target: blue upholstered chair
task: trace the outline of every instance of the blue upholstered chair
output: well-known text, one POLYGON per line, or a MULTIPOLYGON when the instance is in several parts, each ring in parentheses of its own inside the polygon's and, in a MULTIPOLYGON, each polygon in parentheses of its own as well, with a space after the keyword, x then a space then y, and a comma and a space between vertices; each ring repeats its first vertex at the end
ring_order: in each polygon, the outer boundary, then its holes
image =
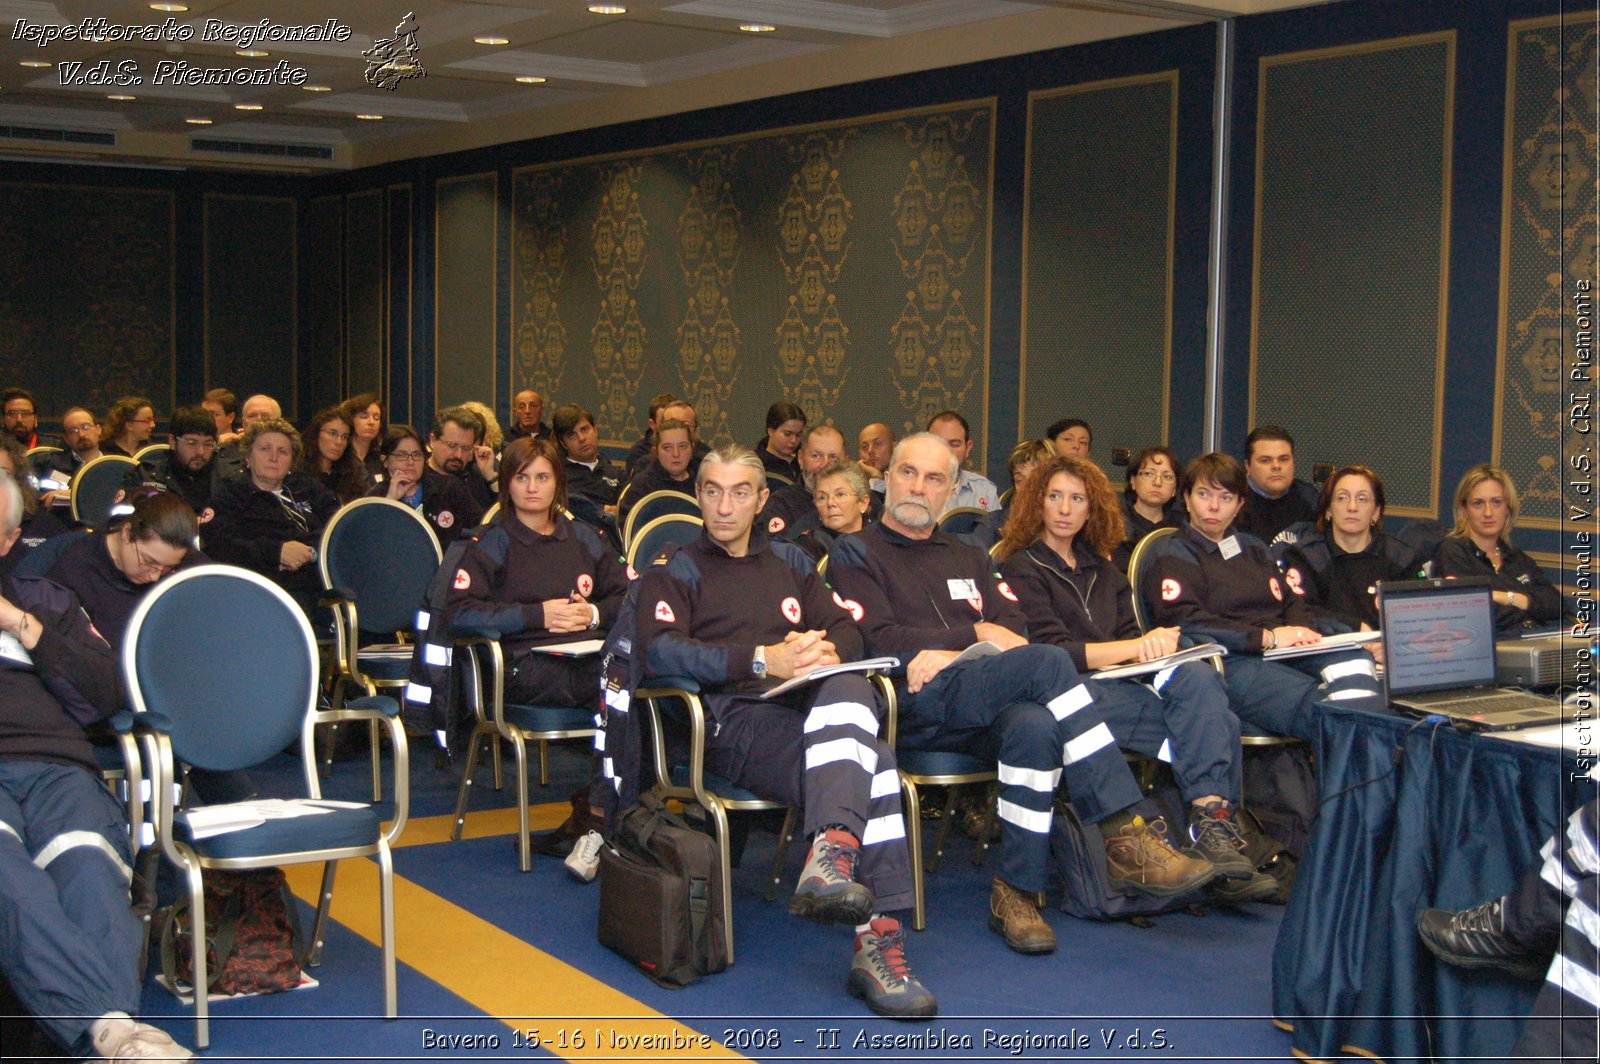
POLYGON ((639 573, 658 554, 669 546, 683 546, 698 539, 704 526, 697 508, 694 513, 667 513, 639 526, 626 554, 626 560, 631 573, 639 573))
MULTIPOLYGON (((139 737, 154 785, 151 818, 162 853, 178 867, 186 883, 196 926, 204 926, 203 874, 212 869, 242 870, 308 863, 325 864, 307 963, 317 964, 338 860, 374 856, 379 867, 384 1009, 389 1019, 397 1015, 391 844, 405 828, 408 804, 407 743, 394 699, 381 696, 349 701, 337 712, 318 712, 318 649, 306 616, 285 591, 260 575, 229 565, 200 565, 162 580, 145 598, 131 618, 121 663, 133 710, 116 718, 118 730, 139 737), (251 803, 177 809, 173 799, 178 761, 217 771, 245 770, 276 754, 299 738, 308 797, 288 802, 292 817, 259 820, 203 836, 194 828, 219 812, 247 813, 251 803), (388 729, 394 752, 394 817, 386 831, 374 806, 321 801, 313 749, 314 727, 333 718, 380 720, 388 729), (197 618, 248 618, 246 625, 197 623, 197 618)), ((195 986, 208 985, 203 935, 192 937, 195 986)), ((209 1044, 207 994, 195 994, 197 1044, 209 1044)))
POLYGON ((69 495, 71 514, 74 521, 94 529, 101 529, 105 524, 118 493, 131 485, 136 486, 140 478, 139 464, 132 458, 120 455, 103 455, 82 466, 72 481, 69 495))
POLYGON ((679 514, 700 517, 699 505, 696 499, 679 491, 663 489, 648 493, 637 500, 629 511, 622 532, 622 541, 625 551, 631 543, 635 532, 642 529, 656 518, 669 514, 679 514))
MULTIPOLYGON (((396 641, 402 633, 427 629, 417 615, 443 555, 429 523, 412 507, 384 498, 362 498, 343 506, 328 522, 320 542, 318 565, 325 593, 322 603, 332 609, 334 621, 331 668, 331 707, 336 710, 343 706, 347 692, 354 688, 371 697, 386 689, 398 694, 408 681, 412 655, 410 646, 396 641), (374 634, 383 642, 370 641, 374 634)), ((372 726, 372 781, 374 801, 381 799, 381 772, 377 726, 372 726)))

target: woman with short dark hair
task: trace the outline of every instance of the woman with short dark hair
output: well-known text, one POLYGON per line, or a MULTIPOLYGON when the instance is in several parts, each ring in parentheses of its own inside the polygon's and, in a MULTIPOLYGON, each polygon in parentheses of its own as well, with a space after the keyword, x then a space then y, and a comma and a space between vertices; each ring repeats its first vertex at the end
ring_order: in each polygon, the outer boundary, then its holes
POLYGON ((801 473, 797 457, 808 418, 802 407, 790 401, 777 401, 770 406, 765 419, 765 434, 755 449, 768 473, 784 477, 791 483, 800 481, 801 473))
POLYGON ((427 464, 427 452, 420 434, 409 425, 396 423, 390 426, 379 450, 387 475, 385 481, 372 487, 367 495, 398 501, 417 510, 431 526, 442 545, 446 545, 481 521, 482 511, 460 478, 435 471, 427 464))

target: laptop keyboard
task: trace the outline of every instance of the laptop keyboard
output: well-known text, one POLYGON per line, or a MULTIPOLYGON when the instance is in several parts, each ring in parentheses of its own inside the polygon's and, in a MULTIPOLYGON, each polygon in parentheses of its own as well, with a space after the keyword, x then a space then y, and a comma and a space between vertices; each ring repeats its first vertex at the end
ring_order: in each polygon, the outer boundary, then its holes
POLYGON ((1435 703, 1428 708, 1435 709, 1445 708, 1453 710, 1470 712, 1474 714, 1548 708, 1553 705, 1553 700, 1547 696, 1516 692, 1435 703))

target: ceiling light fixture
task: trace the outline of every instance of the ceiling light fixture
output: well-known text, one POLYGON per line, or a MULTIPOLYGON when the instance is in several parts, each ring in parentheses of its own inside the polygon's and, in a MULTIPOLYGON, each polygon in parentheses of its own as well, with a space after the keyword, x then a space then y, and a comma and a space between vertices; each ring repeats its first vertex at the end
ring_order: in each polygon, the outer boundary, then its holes
POLYGON ((137 96, 124 94, 109 94, 106 98, 113 101, 119 101, 123 102, 136 100, 137 96))
POLYGON ((263 109, 263 105, 251 103, 242 103, 234 105, 235 109, 242 111, 259 111, 263 109))
POLYGON ((516 82, 524 84, 542 84, 546 82, 547 78, 540 76, 519 76, 515 78, 516 82))
POLYGON ((41 60, 23 60, 19 62, 21 66, 27 68, 48 68, 54 65, 50 62, 41 60))
POLYGON ((191 117, 184 120, 188 124, 200 126, 213 124, 213 120, 209 118, 197 117, 191 117))
POLYGON ((491 46, 504 45, 509 44, 509 39, 502 37, 484 36, 474 38, 474 43, 491 46))
POLYGON ((357 118, 363 120, 376 121, 383 120, 384 116, 379 114, 373 114, 362 113, 354 115, 357 118))
POLYGON ((590 13, 601 15, 622 15, 627 13, 627 9, 621 5, 598 4, 590 4, 587 9, 590 13))
POLYGON ((746 23, 739 26, 739 30, 750 33, 763 33, 774 32, 776 29, 775 25, 762 23, 746 23))

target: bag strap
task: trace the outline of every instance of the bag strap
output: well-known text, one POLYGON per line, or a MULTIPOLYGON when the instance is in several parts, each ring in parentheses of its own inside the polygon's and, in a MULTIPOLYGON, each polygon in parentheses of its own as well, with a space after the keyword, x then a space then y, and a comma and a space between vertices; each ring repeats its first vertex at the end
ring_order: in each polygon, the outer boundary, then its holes
MULTIPOLYGON (((216 957, 208 972, 207 991, 212 990, 224 972, 227 960, 232 952, 242 904, 240 892, 236 890, 227 895, 227 899, 218 915, 216 937, 204 936, 204 943, 216 957)), ((178 937, 194 934, 191 907, 189 900, 182 900, 170 907, 162 924, 160 947, 162 971, 170 986, 177 987, 177 961, 178 937), (190 914, 190 930, 185 933, 179 929, 180 918, 190 914)))

